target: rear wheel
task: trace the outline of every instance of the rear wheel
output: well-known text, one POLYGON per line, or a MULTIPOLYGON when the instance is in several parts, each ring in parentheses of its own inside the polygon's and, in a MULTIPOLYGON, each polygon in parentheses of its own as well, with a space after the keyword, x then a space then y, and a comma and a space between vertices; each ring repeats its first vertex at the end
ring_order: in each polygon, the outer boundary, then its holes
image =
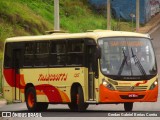
POLYGON ((34 111, 43 111, 47 110, 48 106, 48 103, 43 103, 37 102, 36 96, 36 92, 34 88, 33 87, 29 87, 31 88, 28 88, 25 96, 26 102, 26 103, 28 110, 33 112, 34 111))
POLYGON ((129 103, 124 103, 124 108, 126 112, 128 112, 132 111, 133 107, 133 102, 127 102, 129 103))

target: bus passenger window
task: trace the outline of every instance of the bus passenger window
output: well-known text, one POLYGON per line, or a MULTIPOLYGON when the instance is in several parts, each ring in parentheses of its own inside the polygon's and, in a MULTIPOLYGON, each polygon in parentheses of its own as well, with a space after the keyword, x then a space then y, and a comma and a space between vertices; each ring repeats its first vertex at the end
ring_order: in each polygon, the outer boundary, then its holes
POLYGON ((71 65, 72 66, 73 65, 78 66, 82 66, 84 62, 84 41, 82 40, 69 40, 68 43, 67 59, 67 65, 71 65))
POLYGON ((38 66, 47 66, 48 64, 48 60, 49 50, 49 46, 48 42, 40 42, 36 43, 35 60, 35 64, 33 65, 38 66))
POLYGON ((25 67, 29 66, 33 66, 33 62, 34 58, 33 59, 34 55, 34 51, 35 47, 34 49, 34 43, 32 42, 27 43, 25 44, 24 57, 24 61, 23 66, 27 66, 25 67))
POLYGON ((4 67, 7 68, 11 68, 12 66, 12 59, 13 61, 12 56, 12 43, 7 43, 5 49, 4 62, 4 67))
POLYGON ((51 43, 51 51, 50 49, 51 52, 50 57, 49 61, 50 59, 50 65, 53 66, 58 66, 56 65, 60 66, 58 65, 63 66, 65 65, 65 58, 66 60, 65 55, 66 48, 65 45, 65 41, 54 41, 52 42, 51 43))

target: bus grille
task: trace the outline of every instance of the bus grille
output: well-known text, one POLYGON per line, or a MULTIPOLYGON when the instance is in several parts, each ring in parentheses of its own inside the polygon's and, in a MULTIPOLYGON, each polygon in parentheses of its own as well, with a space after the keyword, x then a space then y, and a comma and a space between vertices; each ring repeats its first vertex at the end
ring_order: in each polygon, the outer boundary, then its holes
POLYGON ((123 92, 128 91, 143 91, 147 90, 147 86, 116 86, 116 89, 119 91, 125 91, 123 92))

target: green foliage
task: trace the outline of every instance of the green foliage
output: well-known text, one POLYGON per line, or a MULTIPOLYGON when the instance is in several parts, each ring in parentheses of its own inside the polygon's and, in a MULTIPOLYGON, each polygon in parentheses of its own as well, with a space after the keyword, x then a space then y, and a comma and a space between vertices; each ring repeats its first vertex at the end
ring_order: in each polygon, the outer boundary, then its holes
POLYGON ((49 26, 53 26, 51 23, 46 20, 41 16, 37 14, 30 8, 27 5, 23 4, 20 1, 22 0, 8 0, 4 1, 0 1, 0 22, 1 20, 0 27, 0 31, 1 39, 3 40, 5 39, 2 39, 8 37, 20 35, 33 34, 41 34, 45 32, 43 31, 50 29, 51 27, 49 26), (7 29, 9 29, 8 33, 5 34, 9 34, 7 36, 3 34, 6 30, 7 29), (3 38, 2 37, 2 35, 3 35, 3 38))
MULTIPOLYGON (((4 49, 3 48, 3 42, 6 38, 15 36, 28 35, 44 34, 46 30, 47 31, 53 29, 54 17, 53 15, 54 11, 54 0, 0 0, 0 50, 4 49)), ((107 21, 103 14, 101 14, 93 12, 94 7, 91 10, 91 6, 87 3, 87 0, 60 0, 60 23, 61 29, 70 32, 83 32, 87 30, 100 29, 106 29, 107 25, 107 21)), ((113 20, 112 21, 112 25, 115 29, 117 25, 117 21, 113 20)), ((128 26, 123 29, 124 30, 130 28, 131 25, 126 22, 124 26, 128 26)))

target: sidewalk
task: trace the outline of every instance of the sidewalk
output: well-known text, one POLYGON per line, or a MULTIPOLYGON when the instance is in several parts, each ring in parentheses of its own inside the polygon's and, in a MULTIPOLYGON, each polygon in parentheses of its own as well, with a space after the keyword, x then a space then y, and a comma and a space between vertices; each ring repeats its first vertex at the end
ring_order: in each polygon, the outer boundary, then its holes
POLYGON ((0 107, 1 107, 7 104, 7 101, 4 99, 0 99, 0 107))
POLYGON ((146 23, 144 27, 140 27, 139 32, 142 33, 148 33, 158 26, 160 25, 160 13, 158 13, 158 14, 151 18, 151 19, 147 24, 146 23))
MULTIPOLYGON (((0 99, 0 107, 1 107, 7 104, 7 101, 5 99, 1 98, 0 99)), ((0 97, 2 97, 2 94, 0 92, 0 97)))

